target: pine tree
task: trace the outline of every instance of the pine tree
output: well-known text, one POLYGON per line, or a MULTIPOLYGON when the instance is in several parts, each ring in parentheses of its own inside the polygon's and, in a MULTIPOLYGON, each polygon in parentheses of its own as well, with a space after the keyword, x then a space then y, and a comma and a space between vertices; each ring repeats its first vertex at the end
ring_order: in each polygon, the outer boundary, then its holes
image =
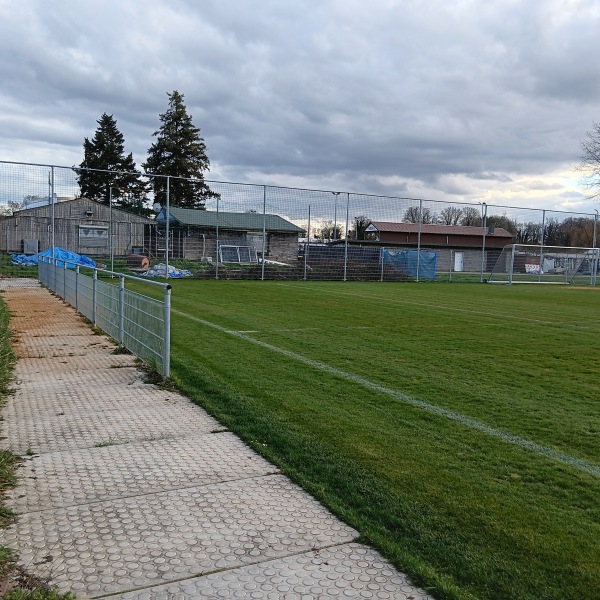
POLYGON ((92 140, 85 138, 83 143, 84 153, 84 159, 77 170, 78 176, 78 182, 82 196, 108 204, 112 196, 113 205, 129 210, 138 214, 145 214, 150 211, 144 204, 144 198, 147 187, 143 181, 131 154, 125 155, 124 148, 124 137, 117 127, 116 121, 113 116, 104 113, 97 122, 98 127, 92 140))
MULTIPOLYGON (((148 150, 148 158, 143 167, 147 173, 158 175, 169 176, 169 205, 190 208, 204 208, 206 199, 220 197, 217 193, 213 192, 204 181, 204 172, 209 170, 210 163, 206 153, 206 146, 198 128, 193 123, 183 101, 185 97, 176 90, 167 94, 169 102, 167 111, 159 116, 161 123, 159 130, 155 131, 156 140, 148 150)), ((155 177, 153 181, 155 201, 163 205, 166 203, 167 177, 155 177)))

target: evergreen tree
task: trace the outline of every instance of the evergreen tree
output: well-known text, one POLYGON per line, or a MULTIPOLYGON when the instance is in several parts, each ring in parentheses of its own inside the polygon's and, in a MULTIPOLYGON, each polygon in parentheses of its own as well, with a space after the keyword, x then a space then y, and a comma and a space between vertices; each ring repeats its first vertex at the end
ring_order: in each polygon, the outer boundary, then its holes
POLYGON ((78 176, 78 182, 82 196, 108 204, 112 196, 113 206, 120 207, 139 214, 146 214, 150 212, 148 208, 144 206, 144 198, 147 186, 141 179, 141 174, 137 169, 131 153, 126 156, 124 152, 124 137, 117 127, 116 121, 113 116, 104 113, 97 122, 98 127, 92 140, 84 138, 84 159, 77 170, 78 176))
MULTIPOLYGON (((209 170, 210 163, 206 153, 206 146, 198 128, 193 123, 183 101, 184 96, 176 90, 167 94, 169 102, 167 111, 159 116, 162 125, 153 135, 157 138, 148 151, 148 159, 143 166, 146 172, 151 174, 171 176, 169 184, 169 205, 190 208, 204 208, 206 199, 220 197, 217 193, 213 192, 204 181, 204 172, 209 170)), ((166 202, 167 177, 155 177, 153 180, 155 200, 163 206, 166 202)))

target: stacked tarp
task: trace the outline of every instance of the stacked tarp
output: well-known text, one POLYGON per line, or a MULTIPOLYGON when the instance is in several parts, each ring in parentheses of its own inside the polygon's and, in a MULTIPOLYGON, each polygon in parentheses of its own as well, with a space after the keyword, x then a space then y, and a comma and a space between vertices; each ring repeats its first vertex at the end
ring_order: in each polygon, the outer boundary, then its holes
MULTIPOLYGON (((152 267, 139 275, 147 277, 157 277, 166 278, 167 272, 167 267, 165 263, 161 263, 152 267)), ((168 278, 177 278, 188 277, 192 276, 191 271, 183 269, 179 269, 169 264, 168 271, 168 278)))
POLYGON ((435 280, 436 274, 436 266, 437 252, 421 250, 401 250, 395 251, 383 249, 383 259, 384 265, 389 265, 394 268, 398 269, 408 277, 417 277, 423 279, 435 280))
POLYGON ((56 266, 62 267, 66 263, 68 268, 75 268, 76 265, 92 268, 96 268, 96 263, 87 256, 78 254, 55 246, 54 251, 50 248, 34 255, 28 256, 21 254, 15 254, 11 255, 11 261, 13 265, 32 266, 36 266, 41 259, 54 257, 56 261, 56 266))

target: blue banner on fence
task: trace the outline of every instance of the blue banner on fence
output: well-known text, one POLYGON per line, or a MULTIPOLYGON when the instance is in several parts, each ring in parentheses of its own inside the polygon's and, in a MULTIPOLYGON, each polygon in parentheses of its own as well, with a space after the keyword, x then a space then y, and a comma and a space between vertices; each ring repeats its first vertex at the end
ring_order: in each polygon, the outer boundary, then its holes
POLYGON ((382 256, 383 263, 399 269, 406 275, 410 277, 417 277, 423 279, 435 280, 436 274, 436 265, 437 253, 432 251, 402 250, 395 251, 383 249, 382 256))

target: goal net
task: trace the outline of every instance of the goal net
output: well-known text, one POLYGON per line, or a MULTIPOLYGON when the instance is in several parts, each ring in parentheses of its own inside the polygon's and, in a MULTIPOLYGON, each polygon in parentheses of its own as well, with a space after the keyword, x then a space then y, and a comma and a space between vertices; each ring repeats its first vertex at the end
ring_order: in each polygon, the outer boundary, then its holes
POLYGON ((247 264, 254 264, 258 263, 257 251, 255 247, 247 246, 223 245, 219 245, 219 261, 222 263, 247 264))
POLYGON ((600 249, 596 248, 587 248, 512 244, 504 247, 490 274, 488 281, 492 283, 543 283, 596 285, 596 279, 599 265, 600 249))

